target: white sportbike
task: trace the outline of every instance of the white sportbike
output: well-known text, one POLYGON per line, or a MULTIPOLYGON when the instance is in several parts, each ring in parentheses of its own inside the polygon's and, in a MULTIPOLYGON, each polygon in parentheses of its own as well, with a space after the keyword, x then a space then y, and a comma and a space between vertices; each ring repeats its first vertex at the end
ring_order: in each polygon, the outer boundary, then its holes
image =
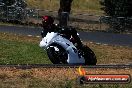
POLYGON ((77 49, 73 43, 64 37, 59 34, 60 33, 52 32, 48 32, 46 36, 43 38, 42 39, 40 43, 40 47, 44 48, 47 52, 47 54, 50 60, 53 64, 81 64, 92 65, 96 65, 97 59, 96 61, 96 57, 94 53, 89 47, 85 46, 83 46, 83 50, 81 50, 81 51, 77 49))

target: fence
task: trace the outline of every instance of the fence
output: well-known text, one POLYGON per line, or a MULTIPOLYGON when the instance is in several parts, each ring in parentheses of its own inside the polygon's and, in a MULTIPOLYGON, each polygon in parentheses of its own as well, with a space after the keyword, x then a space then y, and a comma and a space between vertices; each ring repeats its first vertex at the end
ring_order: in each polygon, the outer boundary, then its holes
MULTIPOLYGON (((41 16, 46 15, 50 15, 54 17, 55 19, 55 23, 58 23, 57 17, 58 13, 57 11, 40 10, 39 9, 33 10, 35 9, 27 9, 29 8, 25 9, 12 7, 7 7, 6 11, 3 6, 0 6, 0 17, 1 21, 23 21, 21 22, 26 23, 30 25, 32 23, 36 24, 40 24, 41 22, 41 16)), ((74 13, 70 15, 70 18, 69 25, 77 27, 83 29, 89 28, 89 30, 98 29, 100 29, 100 25, 101 25, 99 20, 100 16, 95 16, 87 14, 80 14, 74 13)))
MULTIPOLYGON (((71 26, 73 26, 79 29, 84 30, 96 30, 107 31, 108 29, 111 30, 115 29, 120 30, 131 30, 132 18, 121 17, 117 17, 113 18, 109 16, 92 15, 91 15, 87 13, 83 14, 77 13, 71 13, 70 15, 70 19, 68 23, 71 26)), ((40 26, 41 22, 41 17, 44 15, 50 15, 54 17, 55 19, 55 23, 58 23, 58 12, 56 11, 52 11, 36 9, 28 9, 30 8, 23 9, 20 7, 7 7, 5 11, 5 9, 4 6, 0 6, 0 20, 2 21, 11 22, 9 21, 13 22, 14 20, 14 22, 18 21, 22 24, 31 25, 40 26)))

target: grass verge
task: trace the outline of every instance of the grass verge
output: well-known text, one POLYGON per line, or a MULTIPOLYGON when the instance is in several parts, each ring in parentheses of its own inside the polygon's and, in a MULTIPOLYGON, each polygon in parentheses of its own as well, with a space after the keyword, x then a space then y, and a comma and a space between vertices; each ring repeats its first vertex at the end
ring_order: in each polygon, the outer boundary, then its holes
MULTIPOLYGON (((45 51, 39 47, 39 43, 41 39, 41 38, 18 35, 4 33, 0 33, 0 64, 47 64, 51 63, 47 57, 47 55, 45 51)), ((95 53, 97 57, 97 64, 127 64, 132 62, 132 48, 130 47, 115 46, 105 45, 99 45, 92 43, 92 44, 89 42, 84 42, 84 44, 88 45, 95 53)))
MULTIPOLYGON (((3 88, 46 88, 44 87, 49 88, 130 88, 132 87, 132 83, 126 84, 87 84, 81 85, 77 84, 76 79, 77 79, 79 75, 77 69, 79 68, 35 68, 23 70, 14 68, 0 68, 0 87, 3 88)), ((87 68, 85 69, 87 74, 131 74, 132 76, 132 69, 119 69, 97 68, 93 69, 87 68)))
POLYGON ((18 36, 14 35, 15 36, 5 34, 1 34, 0 39, 0 47, 1 45, 0 49, 1 53, 0 51, 0 64, 47 64, 51 62, 48 59, 45 51, 39 47, 38 43, 34 41, 37 41, 37 38, 32 39, 31 37, 28 37, 28 40, 27 37, 18 36))
MULTIPOLYGON (((97 14, 101 14, 101 8, 100 10, 101 6, 99 2, 99 0, 82 0, 84 1, 80 0, 76 1, 77 0, 73 0, 72 7, 72 12, 83 13, 83 12, 91 14, 90 13, 94 14, 92 13, 97 14)), ((59 0, 26 0, 26 2, 29 8, 41 9, 46 10, 57 11, 59 8, 59 0)))
MULTIPOLYGON (((0 88, 132 88, 132 83, 128 84, 92 84, 78 85, 76 82, 77 77, 79 76, 78 72, 78 68, 37 68, 27 69, 25 70, 7 67, 1 67, 0 70, 0 88)), ((0 33, 0 64, 28 64, 41 64, 50 63, 44 51, 38 46, 40 39, 40 38, 35 37, 31 37, 19 35, 10 34, 4 33, 0 33)), ((92 48, 96 55, 97 56, 98 64, 102 64, 102 63, 106 64, 115 63, 127 63, 131 61, 132 57, 132 48, 127 47, 113 46, 108 46, 92 44, 88 42, 84 42, 91 48, 92 48)), ((132 69, 128 68, 124 69, 106 68, 93 68, 95 69, 89 68, 85 68, 87 74, 128 74, 132 75, 132 69)))

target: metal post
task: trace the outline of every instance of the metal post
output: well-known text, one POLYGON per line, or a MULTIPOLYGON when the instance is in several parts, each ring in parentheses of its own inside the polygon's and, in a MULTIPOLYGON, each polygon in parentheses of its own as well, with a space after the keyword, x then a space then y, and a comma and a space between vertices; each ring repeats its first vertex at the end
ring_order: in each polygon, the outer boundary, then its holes
POLYGON ((7 17, 6 19, 8 22, 8 7, 7 5, 6 17, 7 17))
POLYGON ((100 15, 99 19, 100 31, 101 29, 101 24, 102 24, 101 20, 101 16, 100 15))
POLYGON ((38 25, 39 19, 39 9, 37 9, 37 25, 39 28, 39 23, 38 25))

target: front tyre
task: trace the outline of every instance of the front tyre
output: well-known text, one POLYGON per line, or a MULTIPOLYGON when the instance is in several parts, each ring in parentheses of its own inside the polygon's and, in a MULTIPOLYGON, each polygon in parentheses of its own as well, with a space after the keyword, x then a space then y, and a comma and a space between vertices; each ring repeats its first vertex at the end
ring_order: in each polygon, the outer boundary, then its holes
POLYGON ((50 60, 53 64, 67 64, 68 55, 65 49, 61 46, 57 44, 52 44, 52 46, 51 44, 47 50, 47 54, 50 60), (56 51, 55 48, 59 49, 56 51))

